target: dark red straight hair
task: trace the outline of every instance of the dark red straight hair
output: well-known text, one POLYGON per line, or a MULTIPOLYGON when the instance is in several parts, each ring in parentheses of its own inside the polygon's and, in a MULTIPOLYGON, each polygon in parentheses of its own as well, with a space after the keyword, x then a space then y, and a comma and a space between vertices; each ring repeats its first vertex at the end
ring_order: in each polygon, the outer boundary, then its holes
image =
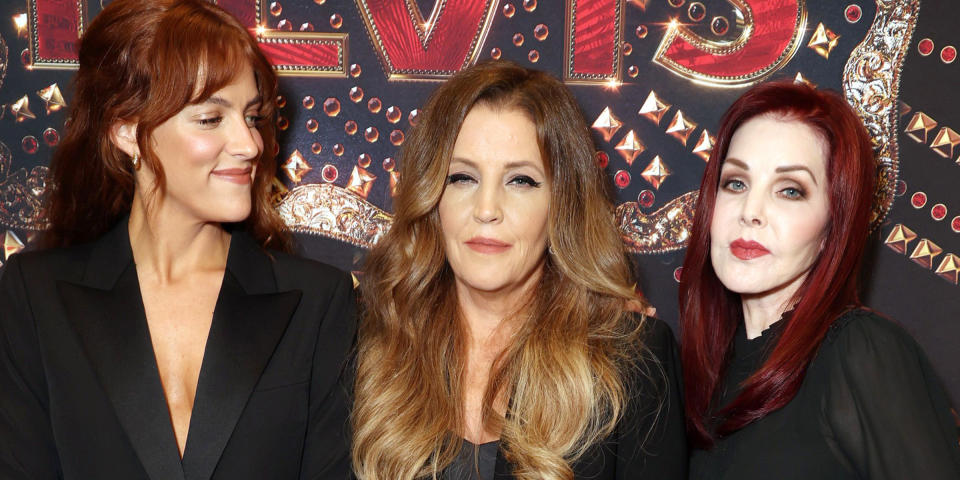
POLYGON ((684 261, 679 291, 682 358, 688 435, 693 446, 706 449, 712 447, 715 437, 727 435, 784 406, 794 397, 804 378, 806 369, 833 321, 844 311, 859 304, 858 293, 859 265, 868 235, 875 180, 875 166, 869 134, 855 112, 839 95, 796 83, 777 82, 758 85, 741 96, 726 112, 701 184, 691 236, 684 261), (740 393, 728 406, 717 405, 718 389, 729 361, 735 332, 743 318, 741 298, 720 282, 710 260, 710 229, 721 170, 732 136, 741 125, 753 118, 767 115, 808 125, 829 145, 826 172, 830 209, 823 249, 793 298, 794 307, 780 338, 761 367, 744 382, 740 393))
POLYGON ((93 20, 79 42, 79 69, 73 79, 74 91, 63 140, 51 159, 52 188, 46 200, 46 216, 50 224, 40 240, 43 247, 59 247, 92 241, 107 232, 131 207, 134 191, 134 174, 131 159, 112 143, 110 131, 117 122, 135 122, 143 165, 155 173, 158 194, 163 194, 165 185, 163 168, 153 151, 152 131, 188 105, 202 102, 233 81, 246 64, 252 66, 261 103, 260 114, 264 119, 257 127, 264 145, 252 184, 252 208, 249 216, 241 225, 264 247, 290 251, 292 238, 270 201, 271 182, 276 173, 274 112, 277 93, 276 75, 249 32, 227 11, 205 0, 113 0, 93 20))

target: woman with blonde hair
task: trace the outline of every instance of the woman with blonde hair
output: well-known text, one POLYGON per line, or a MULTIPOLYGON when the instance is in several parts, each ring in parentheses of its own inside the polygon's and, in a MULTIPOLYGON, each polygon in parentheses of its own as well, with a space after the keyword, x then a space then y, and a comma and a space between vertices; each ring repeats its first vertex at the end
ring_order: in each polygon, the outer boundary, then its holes
POLYGON ((675 341, 663 322, 627 311, 636 298, 629 261, 616 228, 604 171, 594 162, 594 148, 573 96, 557 79, 501 60, 479 65, 456 74, 432 95, 402 151, 403 178, 395 202, 395 225, 368 257, 362 288, 365 305, 361 320, 355 388, 353 462, 356 475, 363 480, 435 478, 461 479, 686 478, 686 452, 675 341))

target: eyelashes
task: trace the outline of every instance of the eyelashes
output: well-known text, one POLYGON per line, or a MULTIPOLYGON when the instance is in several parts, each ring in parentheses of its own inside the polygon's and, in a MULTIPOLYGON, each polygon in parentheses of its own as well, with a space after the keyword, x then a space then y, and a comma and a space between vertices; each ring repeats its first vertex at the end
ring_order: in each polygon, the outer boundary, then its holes
MULTIPOLYGON (((524 188, 541 188, 542 182, 535 181, 531 176, 525 175, 516 175, 509 179, 506 184, 509 185, 524 188)), ((455 184, 463 184, 476 183, 476 179, 468 174, 462 173, 455 173, 447 176, 446 182, 448 185, 455 184)))
MULTIPOLYGON (((807 192, 802 188, 798 186, 790 186, 780 189, 777 193, 782 197, 789 200, 800 200, 806 198, 807 192)), ((737 178, 723 179, 720 184, 722 189, 723 190, 734 193, 740 193, 747 190, 747 185, 744 181, 737 178)))

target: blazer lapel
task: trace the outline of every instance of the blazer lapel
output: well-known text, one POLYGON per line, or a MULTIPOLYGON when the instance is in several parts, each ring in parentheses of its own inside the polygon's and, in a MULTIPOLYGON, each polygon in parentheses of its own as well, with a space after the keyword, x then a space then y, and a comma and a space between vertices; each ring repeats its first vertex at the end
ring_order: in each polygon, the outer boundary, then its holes
POLYGON ((127 222, 123 221, 94 245, 82 280, 77 284, 64 281, 58 282, 59 295, 82 347, 138 457, 149 477, 154 480, 184 479, 179 456, 149 334, 127 232, 127 222))
POLYGON ((190 480, 210 478, 255 386, 271 357, 300 301, 301 291, 276 292, 276 285, 270 260, 249 237, 242 233, 233 233, 223 285, 217 302, 202 364, 184 457, 182 463, 185 477, 190 480))

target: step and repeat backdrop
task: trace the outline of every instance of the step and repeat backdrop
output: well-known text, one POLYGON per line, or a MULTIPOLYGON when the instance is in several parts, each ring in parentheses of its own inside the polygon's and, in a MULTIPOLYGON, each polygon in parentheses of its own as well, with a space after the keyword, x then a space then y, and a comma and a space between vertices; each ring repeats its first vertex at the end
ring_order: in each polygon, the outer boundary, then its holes
MULTIPOLYGON (((956 399, 960 399, 960 100, 960 4, 950 0, 221 0, 217 2, 247 24, 282 77, 278 125, 280 133, 279 167, 274 184, 275 205, 297 236, 303 253, 361 275, 364 254, 391 227, 393 191, 404 176, 399 151, 429 92, 456 71, 487 58, 501 58, 553 73, 570 85, 593 131, 598 165, 606 170, 618 196, 617 219, 626 245, 635 256, 640 286, 661 317, 676 326, 678 278, 699 181, 722 113, 735 98, 758 81, 790 79, 840 91, 863 118, 875 142, 879 184, 872 216, 874 230, 864 272, 865 302, 902 323, 922 344, 956 399)), ((5 0, 0 6, 0 230, 3 240, 1 261, 30 244, 45 225, 43 206, 49 158, 59 142, 71 94, 78 36, 109 0, 5 0)))

